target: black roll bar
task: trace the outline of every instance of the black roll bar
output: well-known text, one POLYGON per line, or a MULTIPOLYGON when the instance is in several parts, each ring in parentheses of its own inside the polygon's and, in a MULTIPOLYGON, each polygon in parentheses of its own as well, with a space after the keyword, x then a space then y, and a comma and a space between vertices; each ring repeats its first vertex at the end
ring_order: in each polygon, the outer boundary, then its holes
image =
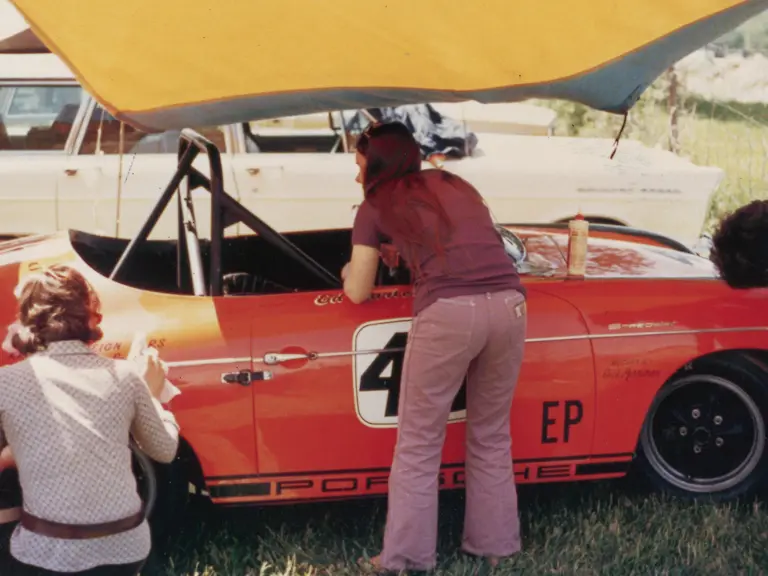
POLYGON ((109 278, 116 281, 129 258, 134 254, 139 243, 145 241, 160 218, 172 196, 177 190, 199 152, 199 150, 190 146, 182 147, 181 140, 178 155, 179 159, 177 169, 168 185, 158 200, 149 216, 141 228, 129 243, 110 274, 109 278))
MULTIPOLYGON (((297 261, 309 272, 332 288, 340 287, 341 284, 337 278, 282 235, 240 204, 228 194, 222 190, 220 194, 220 205, 223 210, 230 213, 240 221, 254 230, 269 243, 273 245, 285 255, 297 261)), ((208 189, 211 184, 206 176, 200 173, 192 167, 193 171, 197 172, 196 177, 200 179, 203 187, 208 189)), ((211 253, 211 273, 213 274, 214 253, 211 253)), ((223 235, 223 227, 218 227, 219 233, 223 235)), ((219 295, 213 291, 211 295, 219 295)))
MULTIPOLYGON (((255 231, 284 254, 297 262, 307 271, 330 288, 341 288, 340 280, 279 233, 227 194, 223 188, 223 174, 220 153, 215 144, 192 129, 186 128, 181 131, 178 152, 178 166, 171 180, 142 227, 129 243, 109 276, 111 280, 117 279, 140 243, 146 240, 184 178, 188 179, 188 194, 197 187, 204 187, 211 195, 211 246, 209 283, 211 296, 220 296, 222 292, 222 254, 225 213, 230 213, 255 231), (208 158, 210 178, 205 176, 191 165, 200 152, 204 152, 208 158)), ((188 240, 182 232, 184 228, 180 213, 178 242, 188 244, 188 240)), ((179 271, 176 280, 180 286, 183 280, 179 271)), ((180 245, 177 252, 179 258, 185 248, 180 245)))

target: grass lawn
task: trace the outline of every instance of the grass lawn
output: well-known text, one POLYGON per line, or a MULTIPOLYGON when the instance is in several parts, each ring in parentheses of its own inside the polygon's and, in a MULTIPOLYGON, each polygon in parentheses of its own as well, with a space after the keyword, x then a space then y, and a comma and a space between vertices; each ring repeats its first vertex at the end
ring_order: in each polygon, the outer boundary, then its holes
MULTIPOLYGON (((476 574, 519 575, 703 575, 768 574, 768 514, 759 500, 727 504, 696 504, 677 501, 651 494, 630 480, 608 482, 521 487, 519 491, 524 551, 515 558, 504 562, 493 572, 481 563, 458 556, 463 507, 462 492, 446 493, 442 495, 438 574, 454 576, 476 574)), ((362 574, 356 562, 361 555, 378 553, 385 519, 385 500, 381 498, 342 503, 306 505, 278 508, 220 510, 186 522, 184 527, 157 555, 142 574, 206 576, 362 574)))

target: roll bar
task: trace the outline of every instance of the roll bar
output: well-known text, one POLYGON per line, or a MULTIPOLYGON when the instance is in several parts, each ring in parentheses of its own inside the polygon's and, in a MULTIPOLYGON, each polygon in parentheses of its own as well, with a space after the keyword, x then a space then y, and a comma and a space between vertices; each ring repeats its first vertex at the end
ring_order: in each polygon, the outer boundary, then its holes
POLYGON ((199 256, 199 242, 194 225, 194 216, 191 205, 191 191, 201 186, 211 194, 211 251, 209 268, 208 289, 210 296, 220 296, 222 292, 222 253, 224 230, 229 225, 240 222, 251 228, 269 243, 303 267, 306 271, 331 288, 341 288, 340 279, 323 267, 304 252, 226 193, 223 187, 223 173, 220 153, 215 144, 194 130, 185 127, 180 134, 177 157, 178 161, 176 171, 142 226, 127 245, 108 278, 117 281, 141 244, 145 242, 161 217, 174 194, 178 195, 178 215, 179 231, 177 255, 179 261, 177 281, 181 286, 181 259, 186 251, 193 283, 198 291, 205 276, 199 256), (191 165, 201 152, 207 156, 210 173, 210 179, 191 165), (186 193, 184 198, 179 187, 186 180, 186 193))

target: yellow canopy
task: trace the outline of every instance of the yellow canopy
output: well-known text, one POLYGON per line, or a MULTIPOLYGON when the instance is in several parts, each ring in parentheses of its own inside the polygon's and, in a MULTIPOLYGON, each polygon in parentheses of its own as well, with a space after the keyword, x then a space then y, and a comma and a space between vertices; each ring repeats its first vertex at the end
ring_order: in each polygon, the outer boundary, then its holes
POLYGON ((473 99, 482 102, 514 101, 534 97, 568 99, 617 114, 629 110, 642 92, 667 66, 767 8, 768 0, 221 0, 11 0, 43 42, 67 63, 84 87, 116 117, 147 131, 227 123, 319 111, 473 99))

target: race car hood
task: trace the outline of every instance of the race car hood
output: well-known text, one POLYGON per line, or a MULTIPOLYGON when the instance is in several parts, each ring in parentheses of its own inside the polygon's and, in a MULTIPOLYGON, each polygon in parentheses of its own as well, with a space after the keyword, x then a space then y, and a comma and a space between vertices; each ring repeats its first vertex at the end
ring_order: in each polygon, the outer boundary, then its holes
MULTIPOLYGON (((718 277, 717 270, 711 261, 697 255, 658 245, 643 238, 638 238, 628 235, 626 240, 589 235, 586 278, 620 278, 625 277, 640 278, 695 278, 712 279, 718 277)), ((565 274, 568 238, 567 231, 531 231, 512 229, 525 239, 528 246, 528 259, 532 262, 543 257, 557 267, 557 274, 565 274)))
POLYGON ((61 243, 67 239, 67 233, 53 233, 49 234, 43 234, 26 236, 0 242, 0 266, 17 262, 29 259, 31 248, 43 248, 43 251, 53 255, 59 251, 62 247, 61 243))

